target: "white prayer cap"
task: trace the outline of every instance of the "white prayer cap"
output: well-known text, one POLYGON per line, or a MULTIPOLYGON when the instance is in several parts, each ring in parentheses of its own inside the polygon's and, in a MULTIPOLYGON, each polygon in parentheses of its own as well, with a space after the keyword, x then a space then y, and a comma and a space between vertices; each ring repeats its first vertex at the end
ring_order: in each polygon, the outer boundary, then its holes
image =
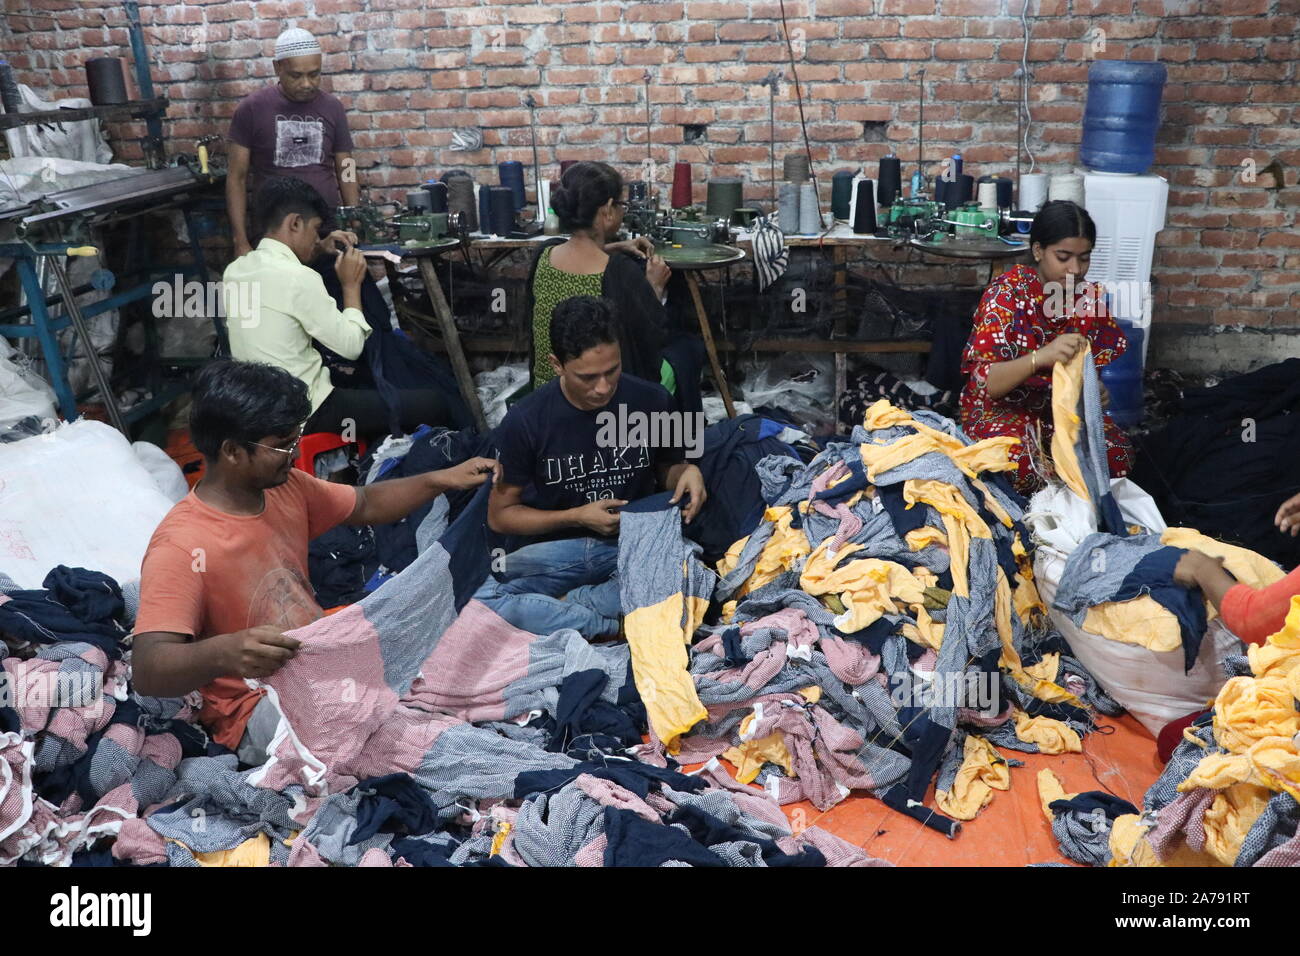
POLYGON ((305 29, 294 27, 286 30, 277 37, 273 62, 299 56, 317 55, 322 54, 322 49, 316 37, 305 29))

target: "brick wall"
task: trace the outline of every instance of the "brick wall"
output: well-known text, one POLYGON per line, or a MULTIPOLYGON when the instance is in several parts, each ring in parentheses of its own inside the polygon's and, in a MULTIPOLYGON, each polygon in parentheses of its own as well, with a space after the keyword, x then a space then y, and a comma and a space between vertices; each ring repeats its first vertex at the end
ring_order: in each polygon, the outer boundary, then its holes
MULTIPOLYGON (((142 2, 156 87, 173 102, 167 127, 173 150, 192 150, 192 139, 224 128, 239 98, 270 79, 273 38, 291 22, 319 34, 325 52, 326 85, 348 105, 363 179, 380 199, 448 166, 479 167, 485 182, 492 164, 509 158, 531 163, 524 94, 536 96, 541 158, 548 176, 558 158, 603 158, 633 174, 646 153, 642 77, 649 72, 654 158, 663 165, 681 158, 695 163, 698 199, 707 173, 739 173, 755 184, 747 198, 761 200, 768 192, 768 93, 757 82, 776 67, 791 75, 776 0, 497 0, 193 0, 163 3, 142 2), (484 127, 486 149, 469 154, 450 151, 451 127, 484 127), (702 142, 683 144, 686 124, 705 126, 702 142)), ((1242 323, 1256 329, 1300 327, 1300 233, 1296 229, 1300 144, 1298 0, 1029 0, 1030 147, 1049 170, 1075 161, 1090 57, 1160 60, 1170 68, 1155 171, 1170 180, 1169 218, 1155 258, 1157 322, 1189 328, 1242 323), (1254 183, 1241 181, 1245 159, 1260 171, 1254 183)), ((916 160, 917 75, 924 67, 926 155, 935 158, 957 149, 979 173, 1013 169, 1022 0, 786 0, 808 131, 827 193, 830 170, 897 152, 907 162, 916 160)), ((91 55, 129 54, 121 5, 73 0, 4 0, 9 14, 0 30, 0 49, 25 83, 84 96, 83 60, 91 55)), ((800 115, 787 81, 775 110, 778 156, 798 147, 800 115)), ((114 147, 128 161, 139 155, 131 127, 115 127, 114 147)))

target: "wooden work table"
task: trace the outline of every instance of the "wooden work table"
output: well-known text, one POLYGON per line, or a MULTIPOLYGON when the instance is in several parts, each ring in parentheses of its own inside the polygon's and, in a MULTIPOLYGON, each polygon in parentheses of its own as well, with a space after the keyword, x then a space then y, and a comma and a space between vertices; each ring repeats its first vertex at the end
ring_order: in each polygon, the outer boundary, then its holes
MULTIPOLYGON (((852 354, 897 353, 928 353, 931 344, 924 340, 860 340, 847 337, 847 266, 849 250, 914 249, 924 254, 948 257, 947 251, 910 243, 899 238, 856 234, 846 223, 838 223, 822 234, 797 234, 785 236, 789 249, 822 249, 830 254, 834 267, 836 328, 830 339, 773 338, 744 343, 745 352, 832 353, 835 361, 837 400, 847 387, 847 355, 852 354)), ((466 383, 468 372, 463 355, 466 350, 475 353, 507 353, 527 350, 527 342, 516 335, 459 337, 441 289, 428 288, 436 284, 430 254, 455 256, 467 246, 452 243, 446 247, 415 256, 420 267, 420 273, 435 308, 448 353, 471 409, 478 410, 477 397, 466 383)), ((533 249, 556 237, 542 234, 526 238, 471 235, 467 248, 488 254, 480 266, 488 271, 516 251, 533 249)), ((998 260, 1022 255, 1025 251, 1008 245, 1003 251, 990 243, 980 255, 961 254, 962 261, 989 261, 991 270, 998 260)), ((717 369, 716 352, 736 352, 743 347, 721 335, 710 345, 715 375, 725 400, 728 394, 722 375, 717 369)), ((733 245, 752 255, 752 235, 743 231, 734 236, 733 245)), ((703 332, 708 321, 696 289, 692 291, 703 332)), ((711 267, 724 270, 749 258, 711 267)), ((694 286, 694 275, 687 273, 694 286)))

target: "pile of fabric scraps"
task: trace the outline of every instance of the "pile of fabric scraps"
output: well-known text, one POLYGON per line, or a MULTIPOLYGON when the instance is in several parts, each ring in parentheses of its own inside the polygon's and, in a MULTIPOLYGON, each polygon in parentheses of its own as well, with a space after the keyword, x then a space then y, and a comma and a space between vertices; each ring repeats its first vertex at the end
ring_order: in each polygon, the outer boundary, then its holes
MULTIPOLYGON (((294 633, 304 641, 303 651, 265 684, 283 716, 266 764, 241 778, 251 790, 276 793, 294 824, 301 827, 285 860, 291 865, 381 863, 377 849, 394 862, 442 864, 640 865, 677 862, 692 865, 809 865, 869 863, 865 853, 812 828, 795 836, 776 805, 756 791, 720 784, 716 769, 691 775, 631 759, 624 751, 639 734, 627 676, 631 660, 627 644, 591 645, 570 630, 541 637, 516 629, 470 597, 487 572, 484 519, 488 488, 484 487, 455 523, 403 573, 364 601, 294 633), (408 777, 428 801, 419 826, 396 838, 381 829, 351 830, 358 800, 368 781, 397 774, 408 777)), ((234 850, 249 831, 234 824, 220 847, 206 844, 205 851, 234 850)), ((277 815, 269 838, 285 843, 289 824, 277 815)))
POLYGON ((38 865, 308 866, 515 865, 869 866, 886 865, 818 827, 795 831, 769 795, 733 780, 716 761, 689 775, 674 761, 637 761, 647 715, 634 685, 629 644, 590 645, 572 630, 539 637, 513 627, 470 597, 488 572, 485 486, 449 527, 447 499, 439 499, 421 529, 441 532, 408 569, 359 603, 292 633, 304 642, 298 655, 263 685, 282 715, 264 767, 240 770, 236 756, 206 741, 186 702, 140 698, 127 692, 129 653, 109 655, 85 642, 48 638, 25 660, 5 659, 5 679, 16 683, 21 708, 0 710, 0 861, 38 865), (75 674, 100 692, 90 705, 42 706, 26 690, 55 671, 75 674))
POLYGON ((1284 627, 1264 644, 1249 646, 1247 655, 1227 659, 1224 666, 1231 675, 1208 712, 1189 726, 1164 771, 1145 796, 1141 815, 1134 808, 1116 817, 1107 841, 1093 836, 1071 842, 1061 838, 1062 852, 1081 862, 1114 866, 1300 866, 1300 751, 1296 748, 1300 727, 1300 599, 1294 599, 1284 627))
POLYGON ((1032 579, 1021 502, 997 472, 1010 467, 1003 438, 973 444, 948 420, 924 410, 909 414, 882 401, 871 407, 849 443, 832 443, 807 465, 787 457, 768 457, 757 465, 768 507, 761 523, 717 564, 717 577, 698 561, 698 548, 681 538, 674 509, 653 498, 623 511, 620 534, 621 586, 635 681, 648 715, 652 745, 642 757, 694 763, 721 756, 738 768, 741 782, 758 780, 781 805, 807 799, 824 811, 854 790, 868 790, 890 806, 950 836, 1009 784, 1008 760, 992 745, 1028 752, 1078 752, 1097 712, 1119 712, 1045 622, 1032 579), (705 636, 690 647, 711 595, 724 602, 721 622, 698 630, 705 636), (922 803, 937 776, 937 810, 922 803))
POLYGON ((1185 672, 1197 663, 1203 638, 1216 613, 1200 591, 1175 584, 1172 574, 1181 557, 1192 549, 1223 559, 1225 568, 1240 582, 1259 589, 1280 580, 1285 573, 1269 560, 1253 552, 1206 537, 1191 528, 1170 528, 1159 534, 1143 534, 1126 537, 1100 533, 1087 537, 1067 561, 1053 604, 1086 631, 1115 641, 1143 646, 1153 651, 1183 650, 1185 672))
POLYGON ((1054 367, 1053 388, 1054 435, 1051 447, 1058 475, 1073 493, 1096 508, 1099 532, 1084 539, 1067 561, 1053 603, 1086 631, 1160 652, 1183 647, 1185 672, 1194 666, 1213 611, 1199 591, 1175 584, 1172 576, 1178 561, 1190 549, 1224 559, 1225 568, 1240 581, 1258 589, 1281 579, 1285 573, 1268 559, 1249 550, 1220 542, 1189 528, 1170 528, 1159 534, 1132 534, 1125 525, 1111 491, 1096 374, 1089 351, 1079 352, 1071 362, 1054 367))
POLYGON ((161 801, 176 783, 175 769, 184 757, 206 753, 207 736, 191 722, 195 711, 183 700, 141 699, 130 693, 123 644, 129 618, 122 592, 114 580, 100 573, 59 566, 46 579, 47 591, 4 590, 0 595, 0 629, 10 653, 0 663, 0 866, 23 862, 60 866, 81 861, 84 846, 116 836, 127 821, 137 820, 143 810, 161 801))

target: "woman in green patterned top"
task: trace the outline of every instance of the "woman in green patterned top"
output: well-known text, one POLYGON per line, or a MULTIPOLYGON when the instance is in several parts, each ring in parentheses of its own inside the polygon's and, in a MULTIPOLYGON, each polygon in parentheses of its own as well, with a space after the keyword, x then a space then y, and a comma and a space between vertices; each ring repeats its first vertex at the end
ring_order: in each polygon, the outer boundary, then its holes
POLYGON ((562 300, 581 295, 605 296, 613 302, 619 319, 624 371, 662 384, 675 394, 677 381, 672 367, 660 354, 667 336, 667 317, 663 304, 671 271, 646 238, 620 242, 613 241, 623 223, 622 178, 612 167, 600 162, 578 162, 567 170, 551 196, 551 205, 570 239, 545 247, 537 258, 530 281, 532 304, 532 376, 534 388, 555 377, 550 362, 549 326, 553 309, 562 300))

